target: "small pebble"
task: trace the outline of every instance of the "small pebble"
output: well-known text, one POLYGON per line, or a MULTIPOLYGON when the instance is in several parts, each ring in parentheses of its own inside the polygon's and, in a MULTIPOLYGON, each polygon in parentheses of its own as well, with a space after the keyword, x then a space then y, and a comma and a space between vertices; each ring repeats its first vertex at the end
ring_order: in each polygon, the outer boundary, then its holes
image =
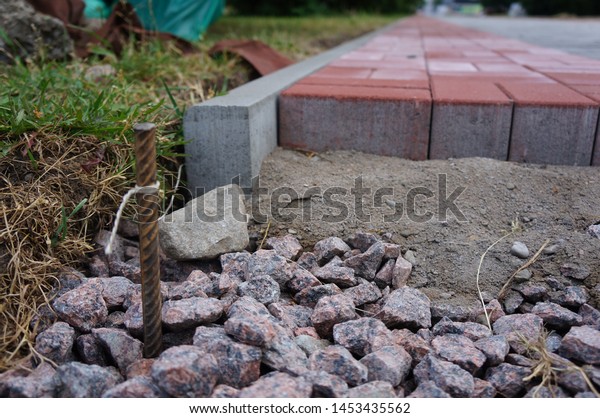
POLYGON ((600 239, 600 223, 596 223, 598 224, 590 225, 587 230, 588 234, 595 238, 600 239))
POLYGON ((517 241, 515 241, 512 246, 510 250, 510 253, 515 256, 522 259, 525 259, 529 257, 529 250, 525 244, 521 242, 517 241))
POLYGON ((553 244, 546 247, 542 250, 542 254, 547 255, 553 255, 557 253, 560 248, 558 244, 553 244))
POLYGON ((413 266, 418 264, 417 263, 416 254, 411 250, 407 250, 404 254, 404 259, 411 263, 413 266))
POLYGON ((533 273, 528 269, 524 269, 520 271, 515 275, 515 279, 520 280, 529 280, 533 275, 533 273))

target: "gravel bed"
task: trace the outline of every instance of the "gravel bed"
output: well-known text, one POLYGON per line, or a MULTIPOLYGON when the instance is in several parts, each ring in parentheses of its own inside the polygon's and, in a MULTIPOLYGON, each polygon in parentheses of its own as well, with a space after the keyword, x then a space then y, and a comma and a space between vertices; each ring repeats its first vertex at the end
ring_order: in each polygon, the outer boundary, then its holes
MULTIPOLYGON (((490 330, 482 309, 448 309, 433 303, 421 290, 406 285, 413 265, 404 257, 405 249, 375 234, 358 232, 349 238, 329 237, 318 242, 311 248, 303 248, 293 235, 270 238, 262 250, 226 254, 211 262, 179 262, 162 258, 162 278, 164 349, 157 359, 143 359, 141 289, 135 239, 120 237, 115 256, 94 256, 87 275, 74 271, 61 275, 61 287, 52 303, 54 312, 35 318, 40 330, 34 349, 39 355, 24 366, 0 374, 0 397, 285 397, 590 397, 600 389, 600 311, 589 303, 589 293, 572 270, 566 267, 561 277, 548 276, 544 281, 519 281, 510 291, 519 296, 501 301, 486 296, 490 330), (542 376, 533 375, 540 368, 553 371, 550 384, 541 386, 542 376)), ((518 257, 524 252, 516 244, 511 250, 518 257)))

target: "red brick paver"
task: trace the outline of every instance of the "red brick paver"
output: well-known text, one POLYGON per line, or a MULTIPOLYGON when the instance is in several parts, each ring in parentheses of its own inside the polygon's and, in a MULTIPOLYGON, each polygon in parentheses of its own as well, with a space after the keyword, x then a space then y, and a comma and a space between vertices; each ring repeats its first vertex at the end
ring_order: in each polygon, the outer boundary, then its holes
POLYGON ((399 22, 389 30, 302 80, 281 94, 279 104, 279 142, 283 146, 319 151, 349 149, 413 159, 470 157, 477 156, 543 164, 600 165, 600 130, 598 126, 600 102, 600 61, 577 56, 457 26, 431 18, 414 17, 399 22))

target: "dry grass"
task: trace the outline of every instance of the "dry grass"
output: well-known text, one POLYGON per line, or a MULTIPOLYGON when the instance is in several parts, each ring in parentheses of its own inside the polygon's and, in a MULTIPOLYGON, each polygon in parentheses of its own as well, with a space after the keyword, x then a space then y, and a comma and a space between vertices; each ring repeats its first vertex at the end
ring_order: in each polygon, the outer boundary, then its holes
POLYGON ((488 252, 500 242, 510 236, 514 232, 509 232, 497 240, 489 246, 487 248, 481 256, 476 275, 476 286, 478 293, 479 298, 482 305, 483 312, 485 316, 486 322, 488 327, 492 332, 492 326, 490 320, 489 314, 487 310, 482 291, 480 285, 480 277, 482 265, 485 258, 488 252))
POLYGON ((90 233, 108 225, 111 221, 114 208, 120 198, 120 191, 128 186, 124 176, 115 173, 113 161, 122 159, 125 149, 115 145, 106 150, 95 138, 80 138, 77 142, 58 137, 49 136, 38 139, 32 147, 27 141, 14 144, 13 152, 0 159, 0 217, 2 224, 0 231, 0 247, 2 262, 0 274, 0 316, 3 324, 0 337, 0 370, 7 368, 14 362, 31 351, 36 329, 31 326, 40 306, 47 304, 58 285, 57 273, 66 266, 76 264, 92 249, 88 239, 90 233), (25 147, 36 156, 35 170, 31 171, 31 160, 22 157, 25 147), (89 162, 96 158, 102 148, 106 159, 90 168, 89 162), (87 199, 86 204, 70 218, 66 218, 83 199, 87 199), (57 233, 63 221, 66 225, 64 236, 57 233))
MULTIPOLYGON (((514 234, 521 231, 522 227, 517 218, 512 223, 511 230, 491 244, 483 253, 480 258, 476 275, 476 286, 480 303, 481 303, 487 326, 492 332, 492 328, 488 311, 487 310, 480 284, 480 277, 482 265, 487 253, 499 243, 514 234)), ((502 302, 513 281, 517 274, 533 265, 538 259, 550 241, 546 240, 534 255, 525 263, 518 268, 508 279, 499 292, 497 297, 498 301, 502 302)))
POLYGON ((529 341, 525 338, 521 337, 527 349, 527 354, 534 362, 531 374, 523 381, 537 383, 533 392, 533 397, 538 397, 542 388, 546 388, 554 398, 556 396, 558 381, 558 375, 561 373, 567 373, 571 372, 580 373, 589 388, 590 391, 600 398, 600 394, 583 369, 569 361, 555 354, 548 351, 546 347, 547 332, 543 332, 536 341, 529 341))
POLYGON ((492 326, 490 320, 489 314, 487 310, 482 291, 480 285, 480 281, 481 269, 485 258, 489 251, 495 247, 499 243, 510 236, 522 230, 522 226, 516 217, 515 220, 511 222, 511 230, 509 231, 499 238, 489 246, 486 249, 480 258, 476 275, 476 287, 478 294, 479 299, 482 305, 483 311, 488 328, 492 331, 492 326))

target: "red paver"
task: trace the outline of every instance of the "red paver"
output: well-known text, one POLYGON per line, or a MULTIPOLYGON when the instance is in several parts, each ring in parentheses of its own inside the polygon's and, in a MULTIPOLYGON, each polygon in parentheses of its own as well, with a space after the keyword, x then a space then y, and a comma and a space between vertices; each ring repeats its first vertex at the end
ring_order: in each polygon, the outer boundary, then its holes
POLYGON ((513 105, 508 96, 494 83, 487 81, 459 80, 452 78, 440 78, 432 78, 432 88, 433 98, 435 103, 452 104, 468 104, 472 105, 485 104, 502 104, 513 105))
POLYGON ((493 83, 484 81, 457 80, 453 78, 436 78, 432 79, 433 113, 431 128, 430 151, 429 157, 435 159, 455 158, 481 156, 506 160, 508 155, 513 104, 509 97, 493 83))
POLYGON ((545 84, 558 84, 560 83, 552 79, 536 73, 526 73, 510 74, 498 72, 479 72, 473 73, 469 72, 461 73, 452 73, 446 72, 430 76, 430 80, 442 79, 462 81, 463 80, 469 80, 474 82, 481 81, 491 82, 497 84, 503 82, 520 82, 532 84, 544 83, 545 84))
POLYGON ((410 69, 386 68, 384 69, 377 69, 373 71, 369 78, 383 80, 381 79, 390 80, 413 80, 428 81, 429 79, 427 72, 423 70, 423 71, 416 70, 410 69))
POLYGON ((387 87, 341 86, 336 85, 332 86, 328 86, 304 84, 297 84, 284 92, 281 97, 307 97, 330 98, 338 100, 354 100, 358 99, 373 100, 404 101, 425 101, 430 102, 431 98, 429 90, 421 89, 407 89, 387 87))
POLYGON ((470 62, 458 62, 435 60, 429 60, 428 67, 429 73, 431 74, 451 72, 478 72, 477 68, 470 62))
POLYGON ((579 165, 589 165, 592 158, 596 129, 598 122, 598 103, 562 84, 539 84, 535 85, 519 82, 503 82, 499 84, 515 102, 509 159, 515 161, 539 163, 579 165))
POLYGON ((313 150, 352 149, 416 159, 479 156, 549 164, 600 165, 600 130, 597 125, 600 102, 600 61, 464 28, 430 18, 414 17, 399 22, 385 33, 377 36, 363 46, 340 57, 282 93, 279 103, 281 145, 313 150))
POLYGON ((592 96, 596 96, 600 95, 600 84, 596 85, 572 85, 571 88, 585 96, 597 101, 597 99, 592 96))
POLYGON ((381 155, 394 156, 417 160, 427 159, 431 113, 431 99, 429 90, 389 88, 370 88, 351 86, 329 86, 298 84, 281 94, 279 101, 279 138, 285 138, 283 145, 290 147, 318 151, 351 149, 381 155))
POLYGON ((332 62, 331 65, 338 67, 353 68, 360 68, 381 69, 386 68, 395 69, 399 68, 397 62, 393 61, 388 61, 382 60, 378 61, 372 60, 357 60, 343 59, 339 59, 332 62))
POLYGON ((383 52, 372 52, 364 51, 362 52, 356 51, 344 55, 339 58, 345 60, 382 60, 385 55, 383 52))
POLYGON ((300 84, 326 85, 333 86, 353 86, 376 87, 389 87, 406 88, 429 89, 429 80, 426 78, 421 80, 409 79, 400 80, 392 79, 358 78, 340 78, 322 77, 315 75, 303 79, 300 84))
POLYGON ((532 85, 527 83, 518 82, 503 81, 499 83, 506 92, 512 97, 516 104, 523 105, 534 105, 550 107, 592 107, 596 104, 573 89, 558 83, 548 83, 532 85))
POLYGON ((504 63, 476 63, 475 65, 479 71, 487 72, 510 73, 511 76, 513 72, 514 73, 531 73, 531 71, 524 67, 516 64, 504 63))
POLYGON ((337 78, 343 78, 364 79, 368 78, 373 71, 372 69, 338 67, 332 66, 328 66, 313 74, 318 77, 337 78))
POLYGON ((600 85, 600 71, 596 74, 591 74, 572 72, 574 73, 560 72, 548 71, 544 73, 549 77, 554 79, 568 86, 585 85, 600 85))

